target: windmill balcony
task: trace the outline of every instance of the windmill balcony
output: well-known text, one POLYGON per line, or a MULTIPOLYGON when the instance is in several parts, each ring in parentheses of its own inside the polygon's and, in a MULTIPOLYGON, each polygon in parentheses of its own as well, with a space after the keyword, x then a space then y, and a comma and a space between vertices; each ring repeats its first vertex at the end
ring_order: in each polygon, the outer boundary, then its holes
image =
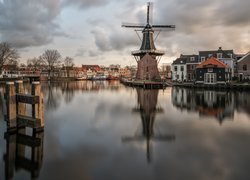
POLYGON ((132 51, 131 54, 133 55, 137 55, 149 53, 162 55, 166 53, 164 51, 151 49, 152 50, 140 50, 132 51))

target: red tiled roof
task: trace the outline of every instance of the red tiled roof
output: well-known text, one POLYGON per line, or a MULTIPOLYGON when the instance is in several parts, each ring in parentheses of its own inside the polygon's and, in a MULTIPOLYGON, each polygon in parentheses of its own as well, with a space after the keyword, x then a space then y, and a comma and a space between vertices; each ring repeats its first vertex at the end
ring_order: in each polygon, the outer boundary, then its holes
POLYGON ((207 66, 208 65, 212 65, 217 67, 218 68, 228 68, 228 66, 222 62, 217 59, 213 57, 212 57, 210 58, 209 58, 197 66, 196 68, 203 68, 207 66))

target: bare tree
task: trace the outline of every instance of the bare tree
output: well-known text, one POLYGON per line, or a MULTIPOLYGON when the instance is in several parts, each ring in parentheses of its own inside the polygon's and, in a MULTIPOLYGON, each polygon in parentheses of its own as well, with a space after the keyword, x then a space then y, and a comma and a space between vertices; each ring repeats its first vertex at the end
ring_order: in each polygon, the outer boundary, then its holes
POLYGON ((51 72, 54 72, 56 66, 60 65, 61 62, 60 61, 61 56, 59 52, 57 50, 53 50, 53 49, 51 50, 47 50, 43 53, 41 57, 44 61, 48 67, 48 75, 50 79, 51 75, 51 72))
POLYGON ((73 67, 74 65, 74 64, 73 60, 74 62, 73 58, 67 56, 64 60, 64 63, 66 67, 73 67))
POLYGON ((2 42, 1 44, 0 42, 0 74, 2 73, 3 67, 4 64, 8 64, 10 62, 17 62, 17 60, 19 57, 19 55, 16 49, 11 48, 10 44, 6 42, 2 42))
POLYGON ((67 77, 69 77, 69 69, 73 67, 74 65, 73 58, 67 56, 64 60, 64 65, 67 72, 65 73, 67 73, 67 77))
POLYGON ((27 66, 36 69, 34 70, 40 69, 45 65, 45 61, 43 60, 41 56, 37 57, 39 58, 33 57, 35 58, 29 59, 27 61, 27 66))

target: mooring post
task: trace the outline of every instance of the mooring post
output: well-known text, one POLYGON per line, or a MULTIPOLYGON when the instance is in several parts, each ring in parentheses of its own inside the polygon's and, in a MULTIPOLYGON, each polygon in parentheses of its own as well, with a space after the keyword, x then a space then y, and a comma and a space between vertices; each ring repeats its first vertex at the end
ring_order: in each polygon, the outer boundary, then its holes
POLYGON ((6 99, 7 115, 7 120, 6 118, 7 124, 7 130, 16 129, 16 124, 17 126, 16 119, 16 95, 15 91, 14 82, 7 82, 6 85, 6 99))
MULTIPOLYGON (((24 103, 17 102, 17 114, 22 115, 26 115, 26 104, 24 103)), ((23 81, 21 80, 17 80, 19 81, 15 81, 16 93, 20 94, 24 94, 24 92, 23 81)))
POLYGON ((40 119, 41 121, 40 127, 44 127, 44 123, 43 106, 43 94, 41 92, 40 82, 32 82, 32 95, 37 96, 39 96, 39 103, 37 104, 33 104, 32 107, 32 117, 35 118, 40 119))

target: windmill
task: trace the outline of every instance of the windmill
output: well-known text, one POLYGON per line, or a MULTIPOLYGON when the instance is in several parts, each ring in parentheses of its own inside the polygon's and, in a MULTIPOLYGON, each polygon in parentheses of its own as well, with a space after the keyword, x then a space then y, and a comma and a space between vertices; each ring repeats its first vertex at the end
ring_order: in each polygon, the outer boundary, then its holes
POLYGON ((170 30, 175 29, 175 25, 151 25, 150 22, 150 11, 152 4, 153 3, 148 2, 147 6, 147 10, 146 25, 141 25, 127 24, 123 23, 121 27, 131 28, 135 29, 136 32, 139 37, 137 31, 141 31, 143 36, 142 37, 141 42, 142 42, 141 46, 139 50, 133 51, 130 53, 134 56, 137 63, 137 70, 136 79, 141 80, 150 80, 152 81, 160 79, 159 71, 158 70, 157 66, 162 56, 163 54, 164 56, 164 51, 157 50, 154 44, 154 32, 158 30, 158 33, 156 37, 157 38, 159 34, 162 30, 166 30, 168 29, 170 30))

